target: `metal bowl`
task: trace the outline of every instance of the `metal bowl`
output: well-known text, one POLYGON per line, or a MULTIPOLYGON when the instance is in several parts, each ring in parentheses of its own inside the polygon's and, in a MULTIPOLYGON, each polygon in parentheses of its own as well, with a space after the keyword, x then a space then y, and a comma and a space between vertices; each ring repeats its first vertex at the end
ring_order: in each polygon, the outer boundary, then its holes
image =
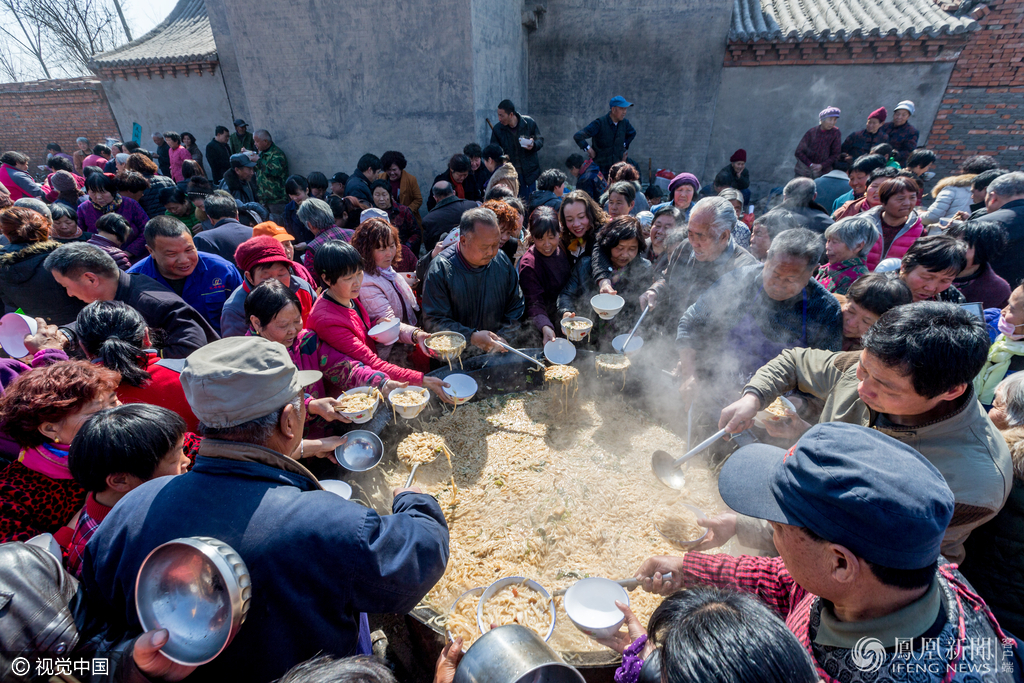
MULTIPOLYGON (((690 548, 704 540, 711 529, 706 528, 703 534, 697 538, 689 541, 681 541, 671 538, 663 533, 659 527, 655 524, 655 528, 661 536, 670 543, 675 546, 682 549, 690 548)), ((675 504, 688 509, 694 513, 699 520, 706 520, 707 518, 704 512, 695 506, 684 503, 675 503, 675 504)))
POLYGON ((381 461, 384 453, 383 443, 379 437, 372 432, 364 430, 354 430, 345 434, 348 441, 335 449, 335 456, 339 464, 349 471, 360 472, 372 469, 381 461))
POLYGON ((585 683, 585 679, 579 671, 565 663, 557 653, 532 630, 516 624, 498 627, 485 633, 465 653, 455 673, 454 683, 479 683, 483 681, 490 683, 585 683))
POLYGON ((434 333, 430 335, 420 343, 421 350, 431 358, 445 361, 459 357, 466 347, 466 339, 461 333, 446 331, 434 333), (428 347, 426 342, 436 338, 447 337, 452 337, 452 343, 455 348, 450 354, 444 354, 428 347))
POLYGON ((544 635, 538 634, 545 643, 551 638, 556 626, 556 609, 554 600, 547 590, 539 583, 534 580, 519 576, 513 576, 500 579, 488 586, 481 596, 477 608, 477 615, 478 627, 482 633, 488 633, 484 623, 484 605, 500 590, 511 585, 523 585, 542 595, 547 601, 551 616, 550 626, 544 635))
POLYGON ((251 587, 249 572, 242 558, 229 546, 216 539, 207 537, 177 538, 157 547, 146 557, 138 573, 135 589, 136 610, 144 632, 164 628, 170 635, 161 652, 175 663, 191 666, 198 666, 212 661, 227 647, 243 623, 250 605, 251 587))
MULTIPOLYGON (((448 610, 448 614, 450 614, 462 600, 471 597, 479 598, 486 589, 484 586, 480 586, 468 590, 453 601, 448 610)), ((454 642, 454 637, 450 630, 446 628, 445 632, 448 640, 454 642)), ((464 650, 468 650, 468 647, 464 647, 464 650)))

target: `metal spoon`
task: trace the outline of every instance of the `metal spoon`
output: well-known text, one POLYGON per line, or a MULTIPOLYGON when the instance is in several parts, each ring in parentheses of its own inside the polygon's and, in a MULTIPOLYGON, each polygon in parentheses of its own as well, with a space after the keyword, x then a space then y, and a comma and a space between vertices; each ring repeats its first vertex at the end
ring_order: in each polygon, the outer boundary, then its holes
MULTIPOLYGON (((631 592, 640 586, 640 582, 636 579, 632 578, 630 579, 615 580, 614 582, 623 587, 626 591, 631 592)), ((565 595, 571 586, 554 591, 551 596, 555 597, 565 595)), ((667 580, 672 578, 672 573, 669 572, 663 575, 663 579, 667 580)))
POLYGON ((496 344, 538 366, 542 370, 546 370, 546 366, 538 360, 506 344, 496 340, 491 340, 496 344))
POLYGON ((649 310, 650 310, 650 304, 647 304, 627 337, 623 343, 619 352, 625 355, 629 343, 632 339, 636 331, 649 310))
POLYGON ((682 490, 685 480, 680 466, 703 451, 719 439, 727 434, 727 429, 722 429, 679 458, 675 459, 665 451, 655 451, 652 457, 652 469, 656 477, 663 483, 671 488, 682 490))

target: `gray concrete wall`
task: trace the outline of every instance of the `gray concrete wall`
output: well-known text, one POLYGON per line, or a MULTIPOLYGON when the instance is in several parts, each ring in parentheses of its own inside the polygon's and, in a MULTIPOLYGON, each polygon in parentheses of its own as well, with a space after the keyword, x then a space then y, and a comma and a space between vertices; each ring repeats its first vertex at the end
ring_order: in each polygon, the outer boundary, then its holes
POLYGON ((862 129, 869 113, 883 105, 891 113, 900 100, 909 99, 915 102, 916 112, 910 121, 919 131, 919 145, 925 145, 953 67, 953 62, 929 64, 731 67, 723 69, 717 105, 702 183, 712 181, 716 172, 728 164, 729 157, 738 148, 745 148, 755 197, 794 178, 795 149, 804 133, 817 123, 817 114, 828 106, 837 106, 843 112, 838 124, 844 139, 851 132, 862 129))
POLYGON ((253 3, 248 0, 207 0, 220 53, 231 51, 238 68, 238 85, 254 128, 267 128, 287 155, 292 173, 352 171, 359 157, 367 151, 378 155, 389 149, 401 150, 409 161, 409 169, 426 192, 434 175, 444 169, 447 159, 482 132, 483 120, 502 97, 522 94, 523 53, 518 1, 438 0, 429 3, 398 0, 351 0, 342 4, 331 0, 309 0, 299 3, 253 3), (487 63, 473 59, 474 47, 489 54, 487 63), (231 27, 230 40, 218 27, 222 21, 231 27))
POLYGON ((535 117, 545 137, 545 147, 541 154, 542 167, 564 168, 566 156, 579 150, 571 138, 576 131, 607 111, 609 98, 620 94, 635 104, 627 116, 638 132, 629 154, 641 167, 646 182, 648 157, 655 166, 703 173, 709 134, 712 126, 733 3, 729 0, 635 0, 618 4, 604 0, 549 0, 538 29, 529 35, 529 108, 523 112, 535 117))
POLYGON ((223 124, 233 131, 233 122, 237 117, 249 121, 251 117, 246 96, 234 45, 235 38, 232 33, 230 24, 227 20, 225 5, 218 2, 207 1, 205 4, 217 47, 219 64, 218 75, 223 81, 231 111, 231 122, 223 124))
POLYGON ((504 99, 511 99, 518 109, 527 110, 527 56, 526 35, 522 25, 522 3, 517 0, 471 0, 474 107, 474 134, 466 139, 464 144, 474 140, 485 146, 490 138, 490 131, 485 119, 489 119, 493 125, 497 125, 496 110, 497 104, 504 99))
MULTIPOLYGON (((195 74, 173 78, 134 78, 103 81, 103 86, 123 139, 131 140, 133 121, 142 126, 142 146, 147 149, 155 149, 150 136, 156 131, 187 131, 195 135, 198 145, 205 155, 205 146, 213 136, 216 125, 230 126, 231 114, 224 83, 219 73, 204 73, 201 77, 195 74)), ((211 171, 203 159, 207 174, 211 171)))

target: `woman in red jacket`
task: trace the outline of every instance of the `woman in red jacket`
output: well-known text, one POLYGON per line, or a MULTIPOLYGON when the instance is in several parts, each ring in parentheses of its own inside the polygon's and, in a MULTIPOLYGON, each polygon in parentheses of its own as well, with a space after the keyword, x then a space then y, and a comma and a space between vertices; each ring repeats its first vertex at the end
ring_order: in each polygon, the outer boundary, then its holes
POLYGON ((45 532, 53 533, 69 521, 84 503, 86 492, 72 477, 67 463, 69 444, 88 417, 101 410, 119 405, 116 391, 120 377, 115 371, 84 361, 66 361, 24 373, 8 387, 0 401, 0 419, 7 435, 22 447, 19 458, 0 471, 0 542, 23 541, 45 532))
MULTIPOLYGON (((318 335, 320 340, 346 356, 387 374, 389 379, 429 388, 444 401, 451 402, 441 389, 446 385, 441 379, 427 376, 421 372, 391 364, 377 356, 375 343, 367 334, 373 323, 358 298, 363 278, 363 261, 358 251, 347 242, 332 241, 322 244, 314 257, 314 271, 327 287, 314 305, 307 321, 307 327, 318 335)), ((421 329, 409 327, 404 329, 400 338, 403 343, 420 343, 429 335, 421 329)))
POLYGON ((196 433, 198 421, 187 400, 179 379, 180 371, 171 366, 173 361, 162 361, 152 346, 149 328, 140 314, 134 309, 120 301, 97 301, 85 307, 77 316, 76 327, 79 343, 87 358, 121 374, 121 382, 117 389, 118 398, 124 403, 147 403, 163 407, 179 415, 186 423, 187 431, 196 433))

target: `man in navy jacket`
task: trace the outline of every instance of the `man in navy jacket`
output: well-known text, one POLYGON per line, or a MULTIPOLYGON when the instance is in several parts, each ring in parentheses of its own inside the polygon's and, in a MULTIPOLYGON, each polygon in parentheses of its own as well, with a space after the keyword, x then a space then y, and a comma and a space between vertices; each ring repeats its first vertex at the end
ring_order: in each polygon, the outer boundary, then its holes
MULTIPOLYGON (((361 613, 403 613, 412 609, 444 573, 449 553, 449 533, 440 507, 433 498, 414 489, 395 489, 391 515, 384 515, 323 490, 316 478, 298 461, 306 412, 302 388, 321 379, 318 371, 297 371, 284 346, 260 337, 233 337, 214 342, 188 356, 180 378, 185 394, 205 433, 193 470, 183 475, 153 479, 125 496, 104 520, 87 547, 83 576, 88 596, 108 606, 112 632, 141 633, 134 600, 135 578, 144 559, 155 547, 179 537, 210 536, 230 545, 245 562, 251 577, 251 605, 237 636, 215 660, 196 669, 189 681, 273 681, 294 665, 321 654, 341 657, 356 655, 361 613)), ((313 412, 327 419, 338 419, 329 399, 309 403, 313 412)))

